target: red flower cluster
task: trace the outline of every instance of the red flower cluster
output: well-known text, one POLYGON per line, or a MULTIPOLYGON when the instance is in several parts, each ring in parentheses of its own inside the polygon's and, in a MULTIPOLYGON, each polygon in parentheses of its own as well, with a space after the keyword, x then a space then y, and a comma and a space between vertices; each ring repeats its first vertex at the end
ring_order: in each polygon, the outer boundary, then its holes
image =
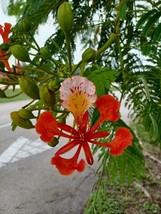
MULTIPOLYGON (((8 37, 10 32, 11 26, 13 26, 9 23, 4 23, 4 28, 1 24, 0 27, 0 34, 2 38, 4 44, 5 43, 9 43, 10 41, 8 37)), ((10 71, 11 71, 11 68, 8 62, 9 54, 6 52, 2 50, 0 50, 0 59, 4 64, 7 70, 10 71)))
POLYGON ((119 113, 120 103, 115 98, 110 95, 104 95, 98 98, 95 95, 95 88, 92 82, 83 77, 76 76, 66 79, 62 84, 60 91, 60 96, 63 101, 62 105, 64 106, 73 113, 76 123, 76 128, 66 124, 57 122, 51 111, 47 111, 42 113, 38 119, 35 127, 37 132, 41 135, 40 137, 43 141, 47 142, 51 142, 55 136, 59 136, 64 137, 70 139, 69 142, 59 149, 51 160, 51 164, 55 165, 59 171, 63 175, 70 175, 76 170, 81 173, 85 168, 85 159, 78 160, 80 154, 82 148, 83 150, 88 164, 92 165, 94 161, 92 154, 89 143, 94 144, 108 148, 111 155, 118 155, 122 154, 123 150, 132 144, 133 137, 129 129, 123 127, 119 127, 114 138, 111 142, 105 142, 105 143, 96 141, 95 139, 99 139, 106 138, 110 133, 103 131, 99 130, 100 125, 105 121, 116 122, 119 118, 119 113), (100 114, 97 122, 92 126, 89 118, 88 107, 95 105, 100 114), (60 156, 63 154, 74 148, 76 148, 76 151, 73 157, 68 159, 60 156), (69 88, 69 91, 66 89, 69 88))

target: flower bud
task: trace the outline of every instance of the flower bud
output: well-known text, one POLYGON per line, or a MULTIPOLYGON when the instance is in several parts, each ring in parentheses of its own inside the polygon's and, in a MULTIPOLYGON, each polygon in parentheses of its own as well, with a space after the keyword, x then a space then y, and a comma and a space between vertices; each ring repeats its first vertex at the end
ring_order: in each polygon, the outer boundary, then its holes
POLYGON ((57 17, 60 27, 65 34, 71 33, 69 32, 72 30, 73 24, 73 13, 71 7, 69 3, 64 1, 59 7, 58 10, 57 17))
POLYGON ((25 109, 23 108, 19 110, 18 113, 19 116, 25 119, 30 119, 35 118, 35 117, 31 111, 27 109, 25 109))
POLYGON ((28 52, 20 45, 14 45, 10 47, 10 50, 14 57, 19 60, 23 62, 29 62, 30 60, 28 52))
POLYGON ((0 90, 0 98, 6 98, 6 96, 5 92, 1 89, 0 90))
POLYGON ((26 77, 20 77, 19 82, 20 87, 23 92, 28 96, 33 99, 38 99, 40 98, 39 93, 39 89, 37 85, 33 79, 28 76, 24 76, 26 77))
POLYGON ((46 105, 49 107, 53 107, 55 104, 55 97, 54 93, 50 92, 50 91, 47 86, 43 85, 41 86, 40 87, 40 91, 39 89, 40 94, 40 98, 44 103, 46 105))
POLYGON ((16 125, 22 128, 29 129, 34 127, 30 120, 22 118, 23 117, 20 117, 17 111, 13 111, 15 112, 11 112, 11 118, 15 125, 16 125))
POLYGON ((82 56, 82 60, 85 62, 90 62, 95 60, 96 56, 96 51, 91 48, 87 48, 83 53, 82 56))
POLYGON ((48 83, 49 90, 54 91, 58 90, 60 86, 60 82, 58 78, 53 79, 55 80, 50 80, 49 85, 48 83))
POLYGON ((43 58, 50 58, 51 54, 49 49, 45 47, 41 47, 43 48, 40 48, 40 53, 43 58))
POLYGON ((29 22, 27 20, 23 19, 18 23, 19 30, 23 32, 29 32, 31 30, 31 26, 29 22))
POLYGON ((48 143, 49 146, 54 147, 55 147, 59 142, 58 138, 55 137, 52 141, 48 143))

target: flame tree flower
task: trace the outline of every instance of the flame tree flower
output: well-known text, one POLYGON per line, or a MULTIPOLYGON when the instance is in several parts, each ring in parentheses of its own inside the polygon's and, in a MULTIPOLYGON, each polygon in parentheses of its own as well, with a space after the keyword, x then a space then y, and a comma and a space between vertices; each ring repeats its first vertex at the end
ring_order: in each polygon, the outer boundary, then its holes
POLYGON ((45 142, 51 142, 55 136, 59 136, 69 138, 69 142, 63 146, 56 152, 54 156, 51 160, 51 164, 56 166, 56 167, 62 175, 70 175, 76 170, 81 173, 85 168, 85 159, 78 160, 81 150, 84 150, 85 157, 88 164, 92 165, 94 161, 92 153, 89 144, 94 144, 108 148, 111 155, 121 155, 124 149, 133 144, 132 143, 133 137, 129 129, 124 127, 119 127, 116 132, 115 136, 111 142, 100 142, 100 138, 105 139, 110 133, 103 131, 99 130, 100 125, 105 121, 116 122, 120 117, 118 112, 120 107, 120 103, 115 98, 108 94, 97 98, 95 85, 90 81, 84 77, 75 76, 66 79, 62 84, 60 88, 60 97, 62 101, 62 107, 73 113, 76 124, 75 128, 66 124, 57 122, 51 111, 47 111, 42 113, 38 119, 35 127, 37 132, 40 134, 40 138, 45 142), (96 123, 92 125, 90 120, 88 111, 91 106, 95 106, 99 112, 100 115, 96 123), (68 159, 61 156, 61 155, 76 147, 76 151, 73 157, 68 159), (99 142, 95 140, 99 138, 99 142))
MULTIPOLYGON (((9 43, 10 41, 8 37, 9 37, 10 30, 12 26, 10 23, 4 23, 4 26, 0 25, 0 34, 2 38, 4 44, 5 43, 9 43)), ((10 71, 11 71, 11 68, 8 62, 8 60, 9 54, 6 52, 2 50, 0 50, 0 59, 4 64, 7 70, 10 71)))

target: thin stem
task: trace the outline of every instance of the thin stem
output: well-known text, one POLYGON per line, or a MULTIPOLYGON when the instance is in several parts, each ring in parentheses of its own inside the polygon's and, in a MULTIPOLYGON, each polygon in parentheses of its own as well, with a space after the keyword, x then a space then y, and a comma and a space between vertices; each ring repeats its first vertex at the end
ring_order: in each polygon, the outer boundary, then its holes
POLYGON ((66 34, 65 33, 66 45, 68 56, 69 66, 69 70, 71 74, 72 72, 72 57, 71 52, 70 39, 68 35, 66 34))
POLYGON ((40 48, 37 42, 31 33, 30 31, 29 34, 33 40, 33 41, 35 44, 38 50, 40 50, 40 48))
POLYGON ((20 92, 16 94, 11 96, 7 96, 6 98, 10 98, 8 99, 16 97, 22 94, 24 92, 20 92))
POLYGON ((113 33, 112 32, 108 40, 101 48, 96 51, 96 57, 97 59, 100 55, 102 53, 107 49, 109 48, 113 41, 115 41, 118 36, 117 34, 113 33))
POLYGON ((80 60, 78 64, 76 64, 76 65, 73 69, 71 74, 74 74, 75 72, 78 68, 83 62, 82 59, 81 62, 80 60))

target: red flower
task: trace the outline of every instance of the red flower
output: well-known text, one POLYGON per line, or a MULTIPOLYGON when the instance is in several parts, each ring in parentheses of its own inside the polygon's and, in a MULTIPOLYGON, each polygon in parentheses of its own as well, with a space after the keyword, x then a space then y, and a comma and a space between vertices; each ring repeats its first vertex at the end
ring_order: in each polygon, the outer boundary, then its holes
MULTIPOLYGON (((0 24, 0 35, 2 36, 3 42, 4 43, 9 43, 10 41, 8 37, 9 37, 10 30, 12 25, 9 23, 5 23, 3 28, 2 24, 1 26, 0 24)), ((4 64, 7 70, 10 71, 11 71, 11 68, 8 62, 9 55, 10 54, 2 50, 0 50, 0 59, 4 64)))
POLYGON ((60 157, 62 156, 56 155, 51 159, 51 164, 56 166, 57 169, 58 167, 59 172, 63 175, 68 175, 72 174, 76 169, 78 172, 82 172, 85 168, 85 162, 82 158, 77 164, 77 160, 80 152, 81 146, 79 146, 77 151, 73 157, 69 159, 64 158, 60 157))
POLYGON ((12 26, 10 23, 4 23, 4 28, 1 24, 0 27, 0 34, 2 37, 4 43, 9 43, 10 41, 8 37, 10 32, 10 30, 12 26))
MULTIPOLYGON (((109 148, 111 155, 118 155, 122 154, 123 150, 132 144, 133 137, 128 128, 121 127, 117 129, 115 138, 110 142, 102 143, 104 142, 98 142, 94 139, 106 138, 109 134, 108 132, 104 131, 99 131, 100 124, 107 120, 113 122, 117 121, 119 119, 119 115, 118 111, 120 106, 120 104, 115 98, 110 95, 105 95, 101 97, 96 100, 96 106, 100 114, 97 122, 92 126, 89 120, 89 115, 87 110, 90 106, 94 104, 90 101, 87 102, 91 104, 86 107, 80 106, 81 110, 77 109, 79 106, 72 104, 85 103, 86 106, 87 101, 86 100, 82 102, 79 95, 84 99, 89 99, 91 98, 86 90, 78 94, 74 93, 74 98, 71 106, 71 101, 67 101, 73 96, 73 89, 69 94, 67 90, 68 98, 63 97, 66 108, 71 109, 74 114, 77 126, 76 129, 66 124, 62 123, 58 123, 50 111, 44 112, 39 117, 35 127, 37 132, 41 135, 41 139, 46 142, 49 142, 53 140, 55 136, 59 136, 68 138, 71 140, 59 149, 51 160, 51 164, 55 165, 61 174, 65 175, 69 175, 76 170, 80 172, 84 170, 85 166, 85 162, 82 158, 79 162, 79 155, 82 148, 83 150, 88 164, 92 165, 94 161, 92 153, 89 144, 94 144, 109 148), (60 156, 74 148, 77 149, 75 155, 68 159, 60 156)), ((81 84, 80 83, 82 77, 76 77, 77 83, 81 84)), ((71 77, 72 81, 74 81, 75 77, 71 77)), ((87 84, 89 80, 85 80, 85 84, 87 84)), ((91 96, 94 97, 94 90, 91 96)), ((68 87, 72 88, 72 83, 68 87)), ((82 86, 83 90, 86 87, 82 86)), ((60 90, 62 94, 62 88, 60 90)), ((90 82, 90 83, 92 87, 92 83, 90 82)), ((63 82, 62 87, 64 87, 63 82)))

